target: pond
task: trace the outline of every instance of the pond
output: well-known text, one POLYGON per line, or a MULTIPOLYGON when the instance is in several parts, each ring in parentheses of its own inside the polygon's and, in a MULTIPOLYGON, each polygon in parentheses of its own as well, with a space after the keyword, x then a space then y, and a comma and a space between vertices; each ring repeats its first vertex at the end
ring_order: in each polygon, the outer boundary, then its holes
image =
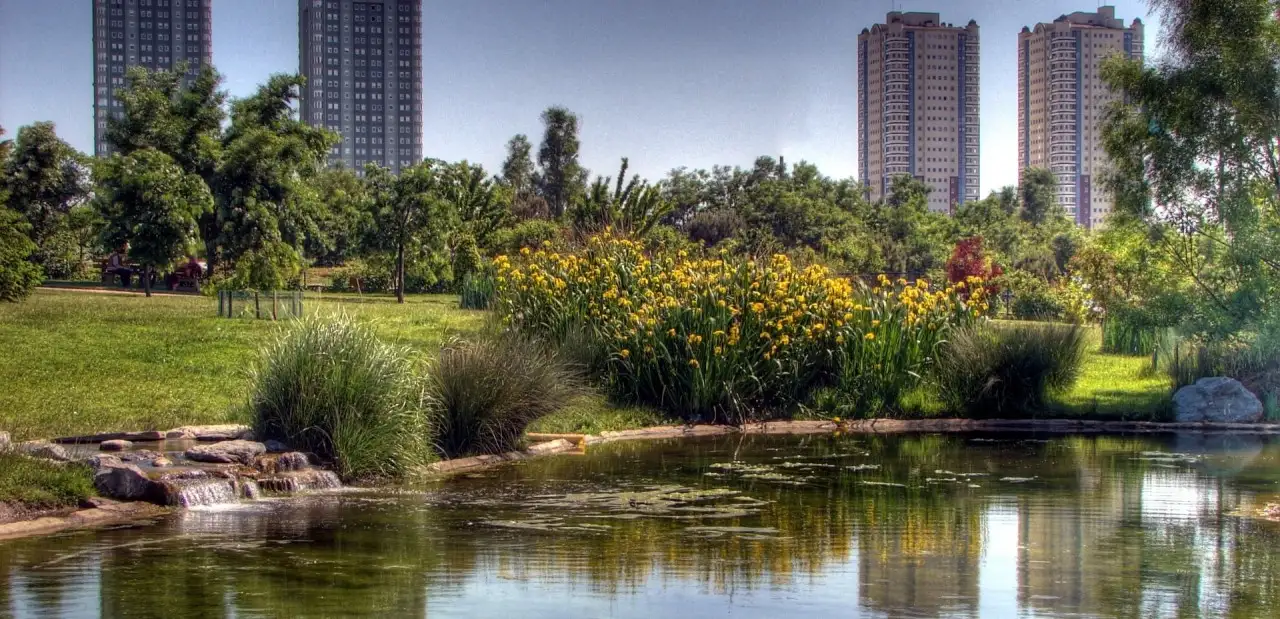
POLYGON ((612 443, 576 453, 531 460, 423 486, 366 490, 213 507, 176 514, 156 524, 0 543, 0 617, 315 617, 341 615, 392 617, 887 617, 1280 617, 1280 525, 1242 516, 1280 493, 1280 440, 1257 437, 1035 437, 1024 435, 728 436, 694 440, 612 443))

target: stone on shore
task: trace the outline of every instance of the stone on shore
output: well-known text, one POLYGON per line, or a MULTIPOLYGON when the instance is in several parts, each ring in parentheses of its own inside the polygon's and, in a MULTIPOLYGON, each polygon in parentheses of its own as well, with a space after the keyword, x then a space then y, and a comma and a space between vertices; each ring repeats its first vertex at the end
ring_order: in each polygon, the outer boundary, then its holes
POLYGON ((11 447, 11 440, 9 432, 0 431, 0 452, 8 451, 11 447))
POLYGON ((128 450, 133 446, 133 443, 127 440, 119 439, 114 439, 112 440, 107 440, 100 443, 100 450, 107 452, 116 452, 128 450))
POLYGON ((214 463, 251 464, 256 457, 266 453, 266 446, 261 443, 244 440, 229 440, 206 445, 198 445, 187 450, 184 455, 188 459, 199 462, 214 463))
POLYGON ((16 446, 18 450, 25 453, 30 456, 60 462, 69 462, 71 458, 63 447, 46 441, 27 441, 16 446))
POLYGON ((223 441, 240 440, 248 440, 252 438, 252 429, 248 426, 236 424, 223 424, 221 425, 184 426, 170 430, 165 433, 165 438, 171 440, 223 441))
POLYGON ((157 495, 156 484, 138 467, 128 464, 121 464, 113 466, 104 466, 98 469, 94 476, 94 485, 98 492, 104 496, 120 500, 139 500, 154 499, 157 495))
POLYGON ((1235 379, 1223 377, 1211 377, 1198 380, 1195 384, 1186 386, 1178 390, 1174 396, 1174 406, 1177 422, 1204 422, 1253 423, 1261 421, 1264 410, 1260 400, 1235 379))

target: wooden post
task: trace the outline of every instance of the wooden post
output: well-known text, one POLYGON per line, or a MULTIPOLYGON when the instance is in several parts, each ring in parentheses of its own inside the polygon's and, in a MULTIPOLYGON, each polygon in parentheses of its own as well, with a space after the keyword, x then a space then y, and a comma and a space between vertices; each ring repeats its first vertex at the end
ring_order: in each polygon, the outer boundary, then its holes
POLYGON ((259 293, 255 289, 254 295, 255 319, 261 319, 260 304, 259 293))
POLYGON ((272 289, 272 321, 278 320, 278 291, 272 289))

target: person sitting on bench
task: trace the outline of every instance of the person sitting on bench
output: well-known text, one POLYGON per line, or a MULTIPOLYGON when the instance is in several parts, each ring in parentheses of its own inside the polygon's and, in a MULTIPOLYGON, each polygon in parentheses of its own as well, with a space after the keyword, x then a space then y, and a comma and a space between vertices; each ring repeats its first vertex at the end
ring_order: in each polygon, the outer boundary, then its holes
POLYGON ((134 270, 128 266, 125 260, 127 249, 127 245, 110 255, 107 267, 107 272, 119 276, 122 288, 129 288, 134 270))

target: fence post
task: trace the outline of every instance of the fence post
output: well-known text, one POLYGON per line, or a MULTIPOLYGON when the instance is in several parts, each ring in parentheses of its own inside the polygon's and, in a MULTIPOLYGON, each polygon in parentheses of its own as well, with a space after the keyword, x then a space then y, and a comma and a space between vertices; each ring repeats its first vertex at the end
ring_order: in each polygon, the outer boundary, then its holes
POLYGON ((273 321, 278 320, 278 291, 272 289, 272 317, 273 321))
POLYGON ((254 294, 255 320, 261 318, 260 304, 259 293, 255 289, 254 294))

